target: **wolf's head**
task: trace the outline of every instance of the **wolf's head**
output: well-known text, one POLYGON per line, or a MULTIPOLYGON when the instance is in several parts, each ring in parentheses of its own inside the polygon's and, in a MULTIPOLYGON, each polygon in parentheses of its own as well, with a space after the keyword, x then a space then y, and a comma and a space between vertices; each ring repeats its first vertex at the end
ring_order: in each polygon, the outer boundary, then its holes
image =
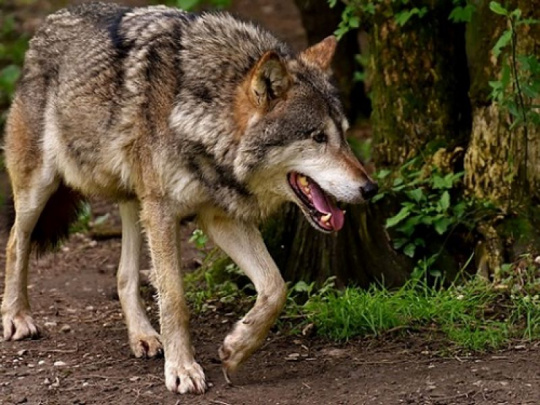
POLYGON ((331 83, 330 64, 336 45, 335 37, 328 38, 302 52, 295 58, 285 58, 273 51, 266 52, 253 67, 240 87, 235 100, 235 118, 240 127, 238 160, 235 165, 237 174, 248 182, 250 190, 259 197, 260 204, 282 200, 293 201, 300 207, 306 217, 315 228, 324 232, 338 231, 343 226, 344 212, 336 206, 336 201, 358 203, 368 199, 377 192, 377 186, 351 151, 345 137, 348 126, 335 86, 331 83))

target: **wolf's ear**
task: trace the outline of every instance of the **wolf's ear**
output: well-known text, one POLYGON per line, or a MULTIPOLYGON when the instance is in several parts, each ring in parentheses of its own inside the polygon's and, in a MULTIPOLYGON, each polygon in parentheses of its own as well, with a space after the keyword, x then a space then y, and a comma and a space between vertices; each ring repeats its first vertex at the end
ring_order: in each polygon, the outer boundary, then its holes
POLYGON ((283 61, 279 55, 274 51, 268 51, 262 56, 253 69, 249 83, 248 94, 251 101, 257 108, 266 109, 272 105, 272 102, 280 98, 284 98, 291 84, 291 78, 283 61))
POLYGON ((325 39, 301 52, 300 57, 303 61, 318 67, 324 71, 328 71, 330 67, 337 45, 337 40, 335 36, 329 36, 325 38, 325 39))

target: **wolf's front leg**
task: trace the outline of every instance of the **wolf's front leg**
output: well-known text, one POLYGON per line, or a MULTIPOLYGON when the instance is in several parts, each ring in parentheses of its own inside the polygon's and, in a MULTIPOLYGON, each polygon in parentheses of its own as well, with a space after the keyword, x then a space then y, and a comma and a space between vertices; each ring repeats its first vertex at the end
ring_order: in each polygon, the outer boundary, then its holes
POLYGON ((179 240, 179 222, 167 204, 160 200, 143 200, 142 205, 142 218, 148 238, 155 275, 154 279, 159 297, 161 328, 161 337, 163 345, 165 358, 165 380, 167 388, 171 391, 179 393, 204 393, 207 387, 202 367, 195 361, 189 333, 189 314, 184 298, 184 289, 180 269, 179 240))
POLYGON ((233 371, 257 349, 261 346, 269 330, 275 322, 286 301, 286 289, 285 284, 276 265, 268 252, 258 228, 254 225, 234 220, 217 215, 206 214, 202 216, 203 227, 207 233, 238 265, 253 282, 258 294, 254 307, 235 326, 233 330, 225 339, 219 353, 223 364, 225 377, 229 382, 229 373, 233 371))

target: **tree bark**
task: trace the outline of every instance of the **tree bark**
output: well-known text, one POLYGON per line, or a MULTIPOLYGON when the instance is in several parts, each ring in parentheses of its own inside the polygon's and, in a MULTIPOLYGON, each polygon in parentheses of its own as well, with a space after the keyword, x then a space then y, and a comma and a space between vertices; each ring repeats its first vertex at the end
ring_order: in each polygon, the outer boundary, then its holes
MULTIPOLYGON (((513 55, 509 47, 499 59, 493 55, 492 48, 508 25, 505 17, 494 14, 489 8, 489 0, 484 0, 476 3, 477 9, 467 29, 466 40, 471 80, 470 93, 473 117, 471 138, 465 158, 465 183, 469 194, 481 200, 491 201, 503 215, 481 222, 478 228, 482 237, 477 249, 476 260, 478 271, 485 276, 497 278, 502 263, 515 261, 522 253, 536 251, 540 245, 538 202, 540 198, 540 128, 530 123, 511 129, 512 119, 504 107, 491 100, 489 81, 493 81, 500 77, 503 59, 512 63, 513 55)), ((518 28, 516 55, 540 55, 540 27, 536 25, 524 25, 518 28)), ((539 18, 540 0, 513 0, 505 4, 510 11, 520 7, 524 18, 539 18)))
POLYGON ((465 145, 470 127, 470 108, 467 93, 469 83, 464 45, 464 26, 447 20, 453 5, 451 1, 438 1, 434 7, 430 1, 420 2, 419 6, 424 5, 429 8, 427 14, 421 18, 414 16, 401 28, 396 22, 395 16, 402 8, 411 7, 391 0, 385 0, 379 4, 370 33, 370 73, 372 77, 372 101, 373 109, 372 120, 376 162, 379 166, 396 167, 430 147, 436 148, 440 146, 450 149, 465 145))

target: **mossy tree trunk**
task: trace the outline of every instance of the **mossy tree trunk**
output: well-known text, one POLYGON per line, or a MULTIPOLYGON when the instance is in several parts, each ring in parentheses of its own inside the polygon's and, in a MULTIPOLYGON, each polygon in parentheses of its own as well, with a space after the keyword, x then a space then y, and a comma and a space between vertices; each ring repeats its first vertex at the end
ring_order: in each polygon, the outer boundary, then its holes
MULTIPOLYGON (((467 29, 466 39, 471 80, 470 96, 472 105, 472 134, 465 158, 466 186, 470 194, 478 199, 490 201, 501 211, 501 215, 479 224, 478 228, 482 236, 477 250, 476 261, 480 274, 496 278, 502 263, 514 261, 523 253, 537 251, 540 244, 539 202, 540 198, 540 128, 530 122, 511 128, 514 120, 504 107, 490 98, 491 89, 489 82, 501 77, 502 63, 517 63, 516 68, 520 69, 519 63, 515 59, 510 45, 498 59, 491 51, 501 34, 509 27, 505 17, 494 14, 489 8, 489 0, 483 0, 476 3, 477 9, 467 29)), ((540 58, 540 27, 536 25, 523 25, 517 29, 515 55, 534 55, 540 58)), ((512 0, 504 5, 510 10, 521 9, 524 18, 539 19, 540 0, 512 0)), ((512 93, 519 91, 514 85, 512 93)))
POLYGON ((429 10, 424 17, 413 16, 402 28, 397 24, 394 16, 405 8, 413 6, 386 0, 378 5, 370 33, 370 71, 372 75, 373 109, 372 120, 376 162, 378 166, 395 167, 424 151, 430 146, 451 149, 465 145, 470 127, 470 107, 467 94, 469 84, 464 43, 464 25, 450 22, 448 18, 452 8, 452 2, 447 0, 415 2, 417 7, 425 6, 429 10))
MULTIPOLYGON (((412 19, 403 27, 398 26, 392 14, 393 1, 388 0, 378 4, 370 25, 365 26, 370 38, 370 71, 373 88, 372 94, 375 161, 376 166, 395 168, 412 156, 422 152, 430 144, 437 142, 440 147, 452 149, 465 144, 467 131, 470 127, 470 109, 467 101, 468 77, 464 46, 464 27, 447 22, 452 1, 440 2, 421 19, 412 19)), ((341 282, 354 282, 363 286, 374 280, 381 280, 390 285, 400 285, 407 277, 414 263, 393 250, 384 223, 395 202, 387 201, 373 205, 348 207, 344 229, 336 236, 326 236, 311 228, 295 207, 288 207, 267 226, 264 232, 271 251, 287 280, 323 280, 335 274, 341 282)))

